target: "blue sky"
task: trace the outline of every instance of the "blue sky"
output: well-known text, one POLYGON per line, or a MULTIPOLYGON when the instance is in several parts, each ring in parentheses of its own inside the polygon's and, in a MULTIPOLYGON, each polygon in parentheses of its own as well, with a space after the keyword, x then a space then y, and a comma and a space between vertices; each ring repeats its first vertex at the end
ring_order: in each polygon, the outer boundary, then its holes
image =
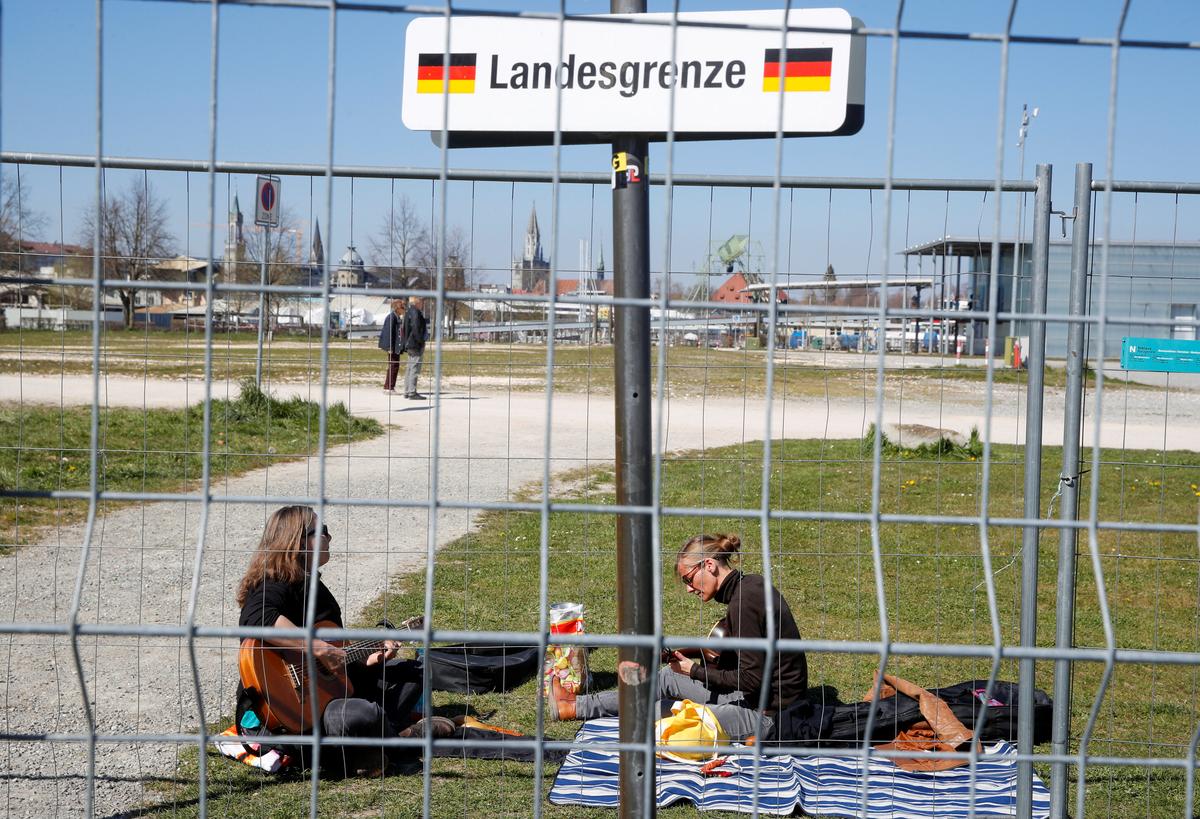
MULTIPOLYGON (((329 12, 229 6, 221 9, 217 152, 220 159, 277 162, 325 162, 329 12)), ((111 0, 104 4, 105 152, 111 155, 204 159, 209 151, 210 9, 200 5, 111 0)), ((95 152, 95 10, 90 0, 6 0, 0 44, 0 145, 6 151, 95 152)), ((901 46, 895 158, 896 176, 992 178, 994 171, 1000 48, 985 42, 905 41, 901 46)), ((1055 207, 1069 209, 1074 162, 1092 161, 1102 177, 1106 151, 1110 53, 1107 48, 1019 45, 1011 47, 1005 174, 1018 176, 1016 129, 1022 101, 1040 108, 1026 147, 1026 177, 1038 161, 1055 164, 1055 207)), ((338 16, 335 161, 341 164, 439 166, 442 158, 426 134, 406 131, 399 118, 405 15, 345 11, 338 16)), ((1194 89, 1200 77, 1200 52, 1129 49, 1122 51, 1115 177, 1125 179, 1200 180, 1194 89)), ((843 276, 878 273, 882 265, 882 194, 814 191, 783 195, 781 270, 816 274, 831 260, 843 276)), ((449 221, 471 233, 475 264, 501 280, 535 202, 548 250, 553 244, 549 185, 452 184, 449 221)), ((885 173, 890 42, 872 37, 868 45, 867 125, 854 137, 788 140, 782 170, 787 175, 881 176, 885 173)), ((702 264, 709 242, 749 231, 769 259, 774 198, 769 191, 715 190, 676 190, 671 267, 687 272, 702 264)), ((427 214, 432 205, 431 184, 365 180, 336 182, 334 224, 326 226, 323 182, 284 178, 283 203, 307 229, 312 215, 321 219, 327 247, 337 254, 352 240, 362 248, 387 214, 391 197, 408 196, 427 214)), ((991 235, 994 201, 979 194, 895 194, 892 250, 949 233, 991 235)), ((43 238, 77 240, 80 213, 94 190, 91 170, 63 170, 61 216, 58 169, 24 166, 20 172, 32 206, 48 218, 43 238)), ((1017 8, 1015 32, 1106 37, 1115 31, 1119 0, 1026 1, 1017 8)), ((559 210, 558 267, 575 268, 580 238, 609 248, 611 209, 608 188, 563 187, 559 210)), ((207 250, 207 183, 204 175, 154 173, 149 182, 170 202, 172 228, 181 252, 202 256, 207 250)), ((775 148, 771 140, 676 145, 672 165, 680 173, 773 173, 775 148)), ((904 29, 999 32, 1009 4, 928 0, 906 3, 904 29)), ((1125 34, 1131 38, 1200 41, 1200 3, 1134 2, 1125 34)), ((1138 238, 1200 240, 1200 208, 1183 198, 1142 196, 1137 203, 1138 238)), ((552 169, 552 149, 451 150, 452 167, 552 169)), ((562 168, 604 171, 609 163, 607 146, 563 148, 562 168)), ((652 195, 653 268, 665 263, 666 204, 660 188, 652 195)), ((870 26, 890 26, 896 4, 866 0, 842 5, 870 26)), ((219 223, 230 189, 251 200, 252 177, 221 177, 217 190, 219 223)), ((1116 199, 1114 237, 1127 239, 1133 229, 1133 197, 1116 199)), ((770 3, 684 2, 682 10, 770 8, 770 3)), ((555 11, 552 3, 475 3, 471 7, 555 11)), ((1006 234, 1012 233, 1018 203, 1009 195, 1003 205, 1006 234)), ((651 173, 665 171, 666 147, 651 148, 651 173)), ((569 13, 604 12, 608 3, 569 3, 569 13)), ((108 185, 125 186, 131 174, 111 171, 108 185)), ((223 224, 216 233, 217 254, 224 239, 223 224)), ((651 11, 670 11, 668 4, 652 3, 651 11)))

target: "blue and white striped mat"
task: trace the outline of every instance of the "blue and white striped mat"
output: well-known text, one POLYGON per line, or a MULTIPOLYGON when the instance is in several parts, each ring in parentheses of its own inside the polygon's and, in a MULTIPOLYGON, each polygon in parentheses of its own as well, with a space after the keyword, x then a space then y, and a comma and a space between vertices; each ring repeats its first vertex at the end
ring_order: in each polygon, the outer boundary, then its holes
MULTIPOLYGON (((862 814, 862 761, 856 758, 808 756, 765 757, 760 768, 758 810, 767 815, 790 815, 799 805, 807 815, 875 819, 964 819, 970 815, 970 769, 966 766, 936 773, 905 772, 886 760, 871 760, 868 813, 862 814)), ((695 804, 699 810, 720 810, 750 813, 753 807, 753 758, 737 757, 723 768, 735 772, 731 777, 703 777, 696 766, 659 759, 657 767, 657 803, 663 808, 684 800, 695 804)), ((618 754, 614 751, 577 749, 567 757, 560 769, 548 798, 552 804, 615 807, 618 803, 618 754)), ((985 749, 977 768, 975 807, 977 817, 1003 817, 1016 815, 1016 749, 1002 741, 985 749)), ((585 722, 575 740, 581 743, 618 742, 618 719, 606 718, 585 722)), ((1049 794, 1043 782, 1034 775, 1033 817, 1043 819, 1049 815, 1049 794)))

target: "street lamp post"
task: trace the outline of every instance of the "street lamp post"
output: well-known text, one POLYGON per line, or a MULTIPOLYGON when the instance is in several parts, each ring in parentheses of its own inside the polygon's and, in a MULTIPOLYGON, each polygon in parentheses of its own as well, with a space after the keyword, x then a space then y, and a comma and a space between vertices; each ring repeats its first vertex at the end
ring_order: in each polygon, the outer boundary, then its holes
MULTIPOLYGON (((1015 313, 1017 309, 1017 300, 1021 271, 1021 255, 1023 236, 1023 220, 1024 192, 1018 195, 1018 210, 1016 232, 1016 237, 1014 241, 1014 257, 1013 284, 1010 299, 1010 312, 1015 313)), ((1021 121, 1017 146, 1019 150, 1020 181, 1024 180, 1025 147, 1032 119, 1036 119, 1039 113, 1039 107, 1034 107, 1030 113, 1027 104, 1023 104, 1021 121)), ((1013 320, 1010 335, 1016 335, 1015 321, 1013 320)))

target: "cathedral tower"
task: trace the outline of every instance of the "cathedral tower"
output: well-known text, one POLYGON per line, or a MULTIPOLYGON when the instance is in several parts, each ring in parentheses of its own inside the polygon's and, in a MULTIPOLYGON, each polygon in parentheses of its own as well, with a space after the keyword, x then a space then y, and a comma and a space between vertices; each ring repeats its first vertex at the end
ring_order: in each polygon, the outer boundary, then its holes
POLYGON ((519 260, 514 260, 512 270, 512 289, 528 292, 546 293, 550 266, 549 260, 544 259, 535 205, 532 210, 524 240, 523 257, 519 260))
POLYGON ((236 192, 233 203, 228 216, 227 235, 224 252, 223 263, 223 270, 226 281, 235 281, 238 266, 247 261, 246 247, 243 230, 244 219, 236 192))

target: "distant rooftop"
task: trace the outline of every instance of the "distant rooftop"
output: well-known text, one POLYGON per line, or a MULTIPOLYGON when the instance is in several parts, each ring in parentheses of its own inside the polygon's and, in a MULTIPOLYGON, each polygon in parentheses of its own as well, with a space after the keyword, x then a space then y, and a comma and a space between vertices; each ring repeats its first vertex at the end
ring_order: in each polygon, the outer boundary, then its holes
MULTIPOLYGON (((909 247, 901 251, 901 255, 911 256, 918 255, 976 256, 990 254, 993 239, 989 237, 961 236, 949 236, 909 247)), ((1142 248, 1157 247, 1200 248, 1200 242, 1172 242, 1168 240, 1138 240, 1136 243, 1130 240, 1111 240, 1110 247, 1125 247, 1136 246, 1142 248)), ((1052 230, 1050 245, 1071 245, 1071 239, 1063 239, 1052 230)), ((1011 248, 1016 241, 1014 237, 1001 237, 1000 242, 1001 248, 1011 248)), ((1022 241, 1022 255, 1026 255, 1031 246, 1031 240, 1025 237, 1022 241)), ((1096 247, 1101 244, 1098 236, 1095 241, 1096 247)))

